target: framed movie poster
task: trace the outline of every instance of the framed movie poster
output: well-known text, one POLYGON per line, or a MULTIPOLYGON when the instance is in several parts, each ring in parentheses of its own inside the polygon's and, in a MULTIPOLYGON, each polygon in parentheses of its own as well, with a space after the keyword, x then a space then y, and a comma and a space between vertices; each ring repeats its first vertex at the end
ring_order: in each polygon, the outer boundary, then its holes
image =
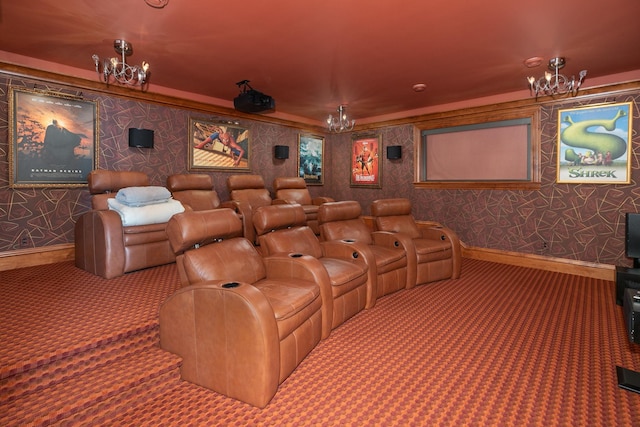
POLYGON ((557 183, 626 184, 630 183, 632 149, 631 142, 632 120, 631 102, 559 110, 558 117, 558 144, 557 183))
POLYGON ((226 123, 216 123, 204 120, 190 118, 188 139, 189 143, 188 151, 189 155, 188 165, 190 170, 214 169, 221 170, 248 170, 250 166, 250 147, 249 130, 239 126, 226 123))
POLYGON ((381 148, 381 136, 369 136, 367 137, 356 137, 352 138, 350 183, 352 187, 360 187, 381 188, 381 178, 382 166, 379 160, 379 156, 381 148))
POLYGON ((299 134, 298 143, 298 169, 299 177, 303 177, 307 185, 323 185, 324 181, 324 176, 323 172, 324 166, 324 138, 319 136, 299 134))
POLYGON ((9 93, 9 162, 10 186, 15 188, 26 187, 77 187, 86 185, 89 172, 98 167, 98 138, 97 103, 66 94, 11 87, 9 93))

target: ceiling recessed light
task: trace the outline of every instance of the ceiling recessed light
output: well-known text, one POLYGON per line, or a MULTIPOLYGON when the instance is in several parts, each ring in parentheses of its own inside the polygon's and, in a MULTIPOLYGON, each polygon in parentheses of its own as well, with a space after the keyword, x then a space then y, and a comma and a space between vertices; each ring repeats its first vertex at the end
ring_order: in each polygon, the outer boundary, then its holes
POLYGON ((426 90, 426 84, 420 83, 418 84, 416 84, 412 87, 415 92, 422 92, 426 90))
POLYGON ((543 61, 543 57, 532 57, 525 60, 524 63, 526 67, 531 68, 537 67, 541 65, 543 61))

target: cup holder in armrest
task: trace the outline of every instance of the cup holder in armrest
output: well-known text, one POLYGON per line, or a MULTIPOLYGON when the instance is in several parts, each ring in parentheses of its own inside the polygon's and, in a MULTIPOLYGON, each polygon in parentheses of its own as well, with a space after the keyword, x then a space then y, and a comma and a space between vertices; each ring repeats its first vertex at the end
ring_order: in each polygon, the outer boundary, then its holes
POLYGON ((227 289, 231 288, 235 288, 241 285, 237 282, 229 282, 222 285, 220 286, 223 288, 227 289))
POLYGON ((295 258, 301 257, 304 255, 300 253, 293 253, 289 255, 290 257, 295 258))
POLYGON ((352 253, 352 257, 355 259, 357 259, 359 257, 359 253, 355 251, 352 253))

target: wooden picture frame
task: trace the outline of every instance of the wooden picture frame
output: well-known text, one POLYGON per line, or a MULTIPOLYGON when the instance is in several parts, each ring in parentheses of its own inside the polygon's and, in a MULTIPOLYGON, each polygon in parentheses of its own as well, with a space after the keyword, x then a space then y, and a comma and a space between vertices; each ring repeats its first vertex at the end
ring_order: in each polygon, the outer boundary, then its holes
POLYGON ((350 169, 350 187, 382 188, 382 163, 380 160, 380 155, 382 151, 382 146, 381 136, 364 136, 363 137, 355 136, 352 139, 350 169))
POLYGON ((298 147, 297 164, 298 176, 304 178, 306 185, 324 185, 324 152, 325 140, 322 136, 303 134, 298 134, 298 147))
POLYGON ((188 170, 226 170, 233 171, 250 169, 250 142, 248 129, 234 124, 213 122, 194 118, 190 118, 189 123, 188 150, 188 170))
POLYGON ((9 94, 9 180, 11 188, 36 187, 77 187, 86 186, 88 174, 98 167, 98 140, 99 128, 97 102, 61 93, 10 87, 9 94))
POLYGON ((568 109, 561 109, 558 113, 558 130, 557 183, 624 184, 629 184, 631 180, 631 169, 632 147, 631 143, 632 127, 632 102, 590 106, 568 109))

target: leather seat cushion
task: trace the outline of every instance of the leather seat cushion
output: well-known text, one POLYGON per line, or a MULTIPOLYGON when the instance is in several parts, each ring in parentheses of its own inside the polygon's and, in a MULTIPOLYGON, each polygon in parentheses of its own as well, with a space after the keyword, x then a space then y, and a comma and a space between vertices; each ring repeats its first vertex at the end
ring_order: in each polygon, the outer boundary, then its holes
POLYGON ((257 288, 265 295, 271 306, 274 312, 280 340, 286 337, 311 317, 311 315, 320 309, 322 305, 319 287, 315 282, 298 280, 294 283, 288 283, 277 280, 265 279, 253 284, 257 288))
POLYGON ((421 263, 447 259, 452 257, 452 249, 450 241, 446 241, 431 239, 414 239, 413 241, 415 246, 418 263, 421 263))
POLYGON ((370 245, 369 247, 374 254, 376 261, 377 273, 381 274, 398 269, 399 268, 406 267, 407 263, 407 258, 403 249, 396 249, 375 245, 370 245))
POLYGON ((342 259, 322 257, 320 260, 328 272, 331 281, 332 289, 332 294, 334 299, 360 286, 367 281, 367 269, 362 265, 353 263, 342 259))

